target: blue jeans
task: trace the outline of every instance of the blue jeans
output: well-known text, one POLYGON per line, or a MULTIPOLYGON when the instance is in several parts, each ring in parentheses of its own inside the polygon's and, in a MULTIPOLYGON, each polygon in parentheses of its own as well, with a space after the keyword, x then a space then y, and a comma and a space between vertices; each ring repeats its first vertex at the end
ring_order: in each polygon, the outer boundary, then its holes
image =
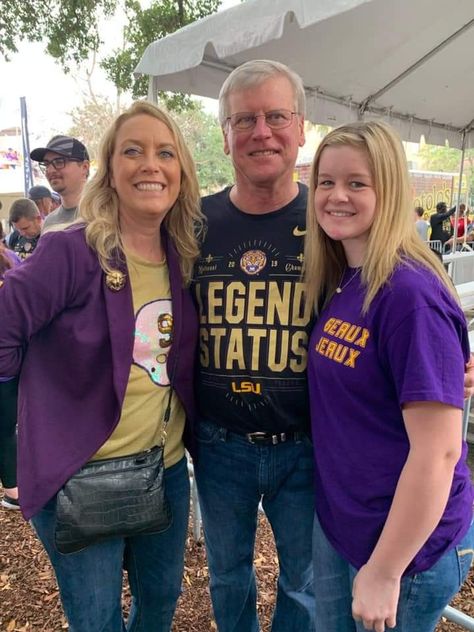
POLYGON ((194 466, 202 514, 210 577, 210 588, 215 618, 220 632, 258 632, 259 627, 256 609, 256 587, 253 558, 259 502, 261 502, 274 534, 280 568, 276 604, 272 625, 272 632, 309 632, 314 630, 314 599, 312 582, 311 543, 314 509, 312 448, 309 439, 266 446, 250 444, 245 437, 228 431, 211 423, 201 421, 197 425, 198 458, 194 466))
MULTIPOLYGON (((441 616, 444 609, 459 590, 467 575, 473 558, 474 528, 472 524, 470 529, 459 545, 449 551, 429 570, 402 579, 395 628, 390 628, 390 632, 433 632, 441 616)), ((314 584, 317 607, 316 614, 316 632, 364 632, 365 628, 361 622, 355 622, 352 617, 352 583, 358 571, 342 558, 327 540, 315 516, 313 543, 314 565, 314 584)))
POLYGON ((63 607, 72 632, 166 632, 170 631, 177 600, 180 594, 184 562, 184 553, 189 511, 189 482, 186 457, 165 471, 166 494, 172 510, 173 521, 170 527, 163 533, 136 536, 128 538, 111 538, 75 553, 62 556, 54 546, 55 509, 56 498, 49 502, 31 521, 50 559, 57 578, 63 607), (123 619, 121 601, 123 568, 127 569, 132 598, 131 610, 126 626, 123 619))

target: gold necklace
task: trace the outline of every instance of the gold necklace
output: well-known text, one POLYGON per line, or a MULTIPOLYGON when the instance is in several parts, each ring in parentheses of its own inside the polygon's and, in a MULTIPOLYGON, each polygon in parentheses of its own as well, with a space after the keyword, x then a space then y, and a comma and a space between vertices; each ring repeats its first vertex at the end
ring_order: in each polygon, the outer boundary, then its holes
POLYGON ((341 286, 342 281, 347 268, 343 271, 338 287, 337 285, 336 290, 335 290, 337 294, 341 294, 342 292, 360 272, 361 268, 356 268, 355 271, 349 279, 345 284, 341 286))

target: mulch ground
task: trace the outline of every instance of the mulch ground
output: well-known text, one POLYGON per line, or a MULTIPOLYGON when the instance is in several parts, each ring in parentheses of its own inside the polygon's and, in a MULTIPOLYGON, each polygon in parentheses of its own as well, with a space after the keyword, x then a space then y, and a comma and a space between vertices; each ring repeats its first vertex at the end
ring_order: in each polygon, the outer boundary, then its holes
MULTIPOLYGON (((48 560, 30 527, 17 512, 0 509, 0 632, 60 632, 68 627, 61 610, 56 582, 48 560)), ((212 618, 208 588, 208 574, 203 544, 194 542, 190 534, 188 538, 182 596, 179 602, 172 632, 212 632, 217 629, 212 618)), ((270 630, 271 615, 274 602, 278 566, 270 528, 265 518, 261 515, 259 527, 255 555, 259 589, 258 609, 263 632, 270 630)), ((474 571, 452 605, 474 617, 474 571)), ((437 632, 465 632, 464 628, 443 620, 437 628, 437 632)), ((129 601, 128 589, 124 581, 124 596, 125 610, 129 601)))

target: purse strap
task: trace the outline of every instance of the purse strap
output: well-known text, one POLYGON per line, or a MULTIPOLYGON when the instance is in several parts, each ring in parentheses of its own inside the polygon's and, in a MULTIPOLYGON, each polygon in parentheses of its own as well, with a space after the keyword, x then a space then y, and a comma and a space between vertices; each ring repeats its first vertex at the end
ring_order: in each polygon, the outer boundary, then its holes
POLYGON ((167 404, 163 418, 160 445, 164 448, 167 436, 167 427, 169 423, 171 415, 171 404, 173 391, 173 387, 170 382, 170 385, 167 404))

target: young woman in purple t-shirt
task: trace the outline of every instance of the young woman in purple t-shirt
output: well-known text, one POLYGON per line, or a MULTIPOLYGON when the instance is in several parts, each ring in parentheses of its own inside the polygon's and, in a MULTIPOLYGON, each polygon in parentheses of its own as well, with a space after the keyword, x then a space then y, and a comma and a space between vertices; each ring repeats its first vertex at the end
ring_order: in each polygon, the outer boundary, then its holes
POLYGON ((314 559, 317 629, 326 632, 383 631, 388 627, 400 632, 432 632, 444 609, 466 577, 473 555, 472 490, 462 434, 463 371, 470 354, 465 320, 453 287, 442 265, 420 239, 414 229, 407 167, 401 141, 387 125, 364 121, 337 128, 322 141, 314 159, 308 203, 305 269, 308 299, 319 307, 318 319, 310 340, 308 373, 315 458, 315 500, 314 559))

